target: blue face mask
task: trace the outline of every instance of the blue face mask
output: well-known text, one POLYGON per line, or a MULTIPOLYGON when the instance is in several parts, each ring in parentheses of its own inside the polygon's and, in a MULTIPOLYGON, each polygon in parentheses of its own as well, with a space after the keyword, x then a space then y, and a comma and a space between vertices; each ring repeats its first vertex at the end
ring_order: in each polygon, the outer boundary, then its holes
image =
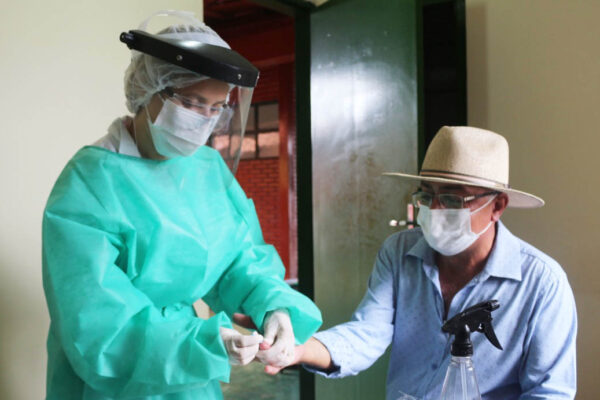
POLYGON ((148 112, 146 107, 147 120, 150 132, 156 151, 163 156, 170 158, 180 156, 191 156, 200 146, 205 145, 219 119, 219 115, 208 117, 182 107, 168 99, 163 101, 162 107, 154 122, 150 120, 148 112))
POLYGON ((431 209, 426 206, 420 206, 417 220, 422 229, 425 239, 430 246, 432 248, 442 255, 449 256, 455 255, 465 250, 469 247, 484 233, 494 224, 492 220, 480 233, 474 233, 471 229, 471 216, 486 207, 497 196, 493 195, 483 206, 472 212, 468 208, 456 209, 431 209))

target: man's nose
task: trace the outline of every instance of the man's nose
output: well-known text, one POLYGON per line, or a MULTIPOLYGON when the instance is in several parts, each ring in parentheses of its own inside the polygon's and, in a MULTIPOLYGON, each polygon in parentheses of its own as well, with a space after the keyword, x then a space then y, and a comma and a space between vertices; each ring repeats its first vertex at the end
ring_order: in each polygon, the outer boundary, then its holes
POLYGON ((439 201, 439 197, 436 195, 434 195, 432 199, 432 201, 430 209, 438 209, 443 208, 440 203, 439 201))

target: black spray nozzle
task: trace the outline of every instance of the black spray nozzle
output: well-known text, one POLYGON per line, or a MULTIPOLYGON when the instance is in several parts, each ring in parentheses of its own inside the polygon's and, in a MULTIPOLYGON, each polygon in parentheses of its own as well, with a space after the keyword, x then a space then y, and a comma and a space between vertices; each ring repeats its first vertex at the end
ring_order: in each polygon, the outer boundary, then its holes
POLYGON ((502 351, 502 347, 497 338, 493 329, 491 312, 499 308, 500 306, 497 300, 489 300, 473 306, 456 315, 444 323, 442 327, 443 332, 451 334, 455 336, 455 340, 452 344, 451 353, 454 356, 471 356, 473 353, 473 347, 470 338, 470 332, 480 332, 484 333, 487 339, 496 347, 502 351))

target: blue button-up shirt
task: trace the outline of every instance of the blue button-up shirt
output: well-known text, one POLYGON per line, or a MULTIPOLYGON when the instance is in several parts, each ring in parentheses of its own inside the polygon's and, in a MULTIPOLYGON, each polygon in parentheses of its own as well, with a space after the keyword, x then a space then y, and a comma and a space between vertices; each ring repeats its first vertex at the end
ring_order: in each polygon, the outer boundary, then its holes
MULTIPOLYGON (((479 302, 494 299, 499 301, 500 308, 493 312, 493 327, 504 350, 496 349, 481 332, 471 334, 474 348, 473 364, 483 399, 573 399, 576 391, 576 354, 575 349, 577 322, 574 298, 565 273, 556 261, 513 235, 499 221, 495 242, 484 269, 454 296, 448 310, 448 318, 479 302)), ((336 370, 331 373, 315 372, 330 377, 354 375, 370 367, 392 343, 392 348, 387 380, 387 399, 396 400, 402 392, 421 399, 439 399, 450 356, 451 337, 440 330, 445 320, 444 305, 434 253, 422 236, 422 231, 418 228, 397 233, 387 239, 378 254, 365 296, 350 321, 314 335, 329 349, 336 370)))

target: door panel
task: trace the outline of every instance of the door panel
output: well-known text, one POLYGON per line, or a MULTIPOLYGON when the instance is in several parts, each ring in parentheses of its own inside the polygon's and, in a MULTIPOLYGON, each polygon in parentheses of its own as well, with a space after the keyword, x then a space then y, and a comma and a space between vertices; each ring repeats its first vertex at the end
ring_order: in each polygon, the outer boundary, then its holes
MULTIPOLYGON (((314 249, 314 289, 315 301, 322 311, 326 328, 349 320, 364 293, 377 251, 387 236, 395 231, 387 224, 391 218, 403 218, 411 186, 393 178, 379 176, 384 171, 417 172, 418 135, 417 89, 416 12, 415 1, 357 0, 337 1, 333 0, 312 11, 310 16, 312 180, 314 249)), ((355 377, 338 380, 316 379, 316 399, 385 399, 386 355, 368 370, 355 377)))

